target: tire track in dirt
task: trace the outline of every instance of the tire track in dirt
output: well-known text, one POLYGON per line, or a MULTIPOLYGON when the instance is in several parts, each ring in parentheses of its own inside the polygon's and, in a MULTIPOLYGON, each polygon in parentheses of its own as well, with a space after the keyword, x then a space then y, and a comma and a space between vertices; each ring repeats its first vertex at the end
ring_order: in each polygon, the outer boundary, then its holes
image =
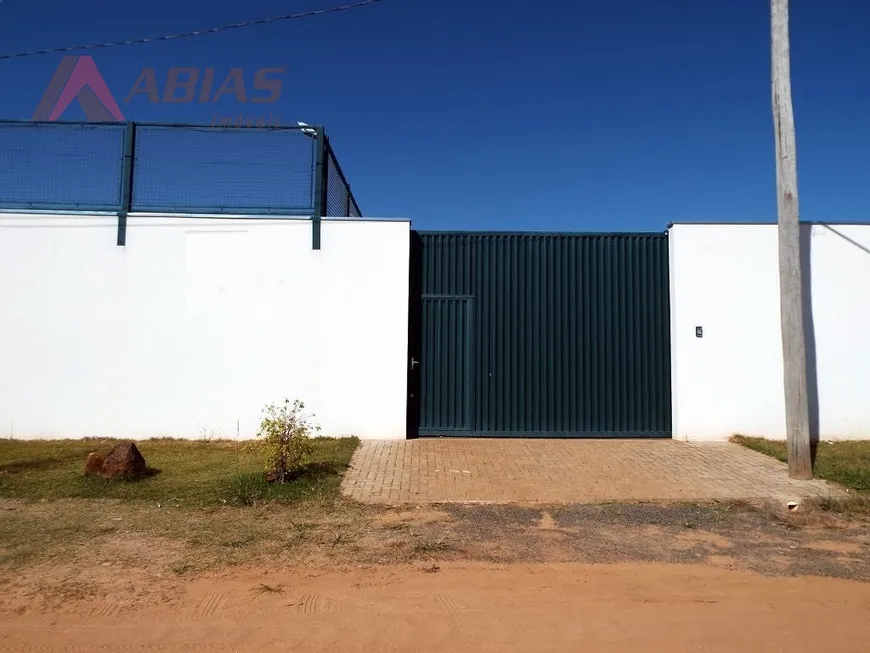
POLYGON ((221 592, 214 592, 209 594, 200 602, 195 611, 195 615, 202 618, 219 615, 224 609, 227 599, 227 593, 221 592))
POLYGON ((326 614, 335 614, 343 611, 343 600, 338 600, 315 593, 309 593, 301 596, 297 602, 290 605, 295 605, 297 612, 304 616, 316 616, 326 614))
POLYGON ((437 593, 434 596, 436 603, 442 611, 453 614, 457 614, 463 611, 451 596, 444 594, 437 593))
POLYGON ((88 616, 99 618, 104 618, 113 616, 119 612, 121 608, 121 604, 113 601, 107 601, 106 603, 93 609, 88 616))
POLYGON ((312 616, 322 614, 324 602, 318 594, 310 593, 302 596, 298 604, 298 611, 307 616, 312 616))

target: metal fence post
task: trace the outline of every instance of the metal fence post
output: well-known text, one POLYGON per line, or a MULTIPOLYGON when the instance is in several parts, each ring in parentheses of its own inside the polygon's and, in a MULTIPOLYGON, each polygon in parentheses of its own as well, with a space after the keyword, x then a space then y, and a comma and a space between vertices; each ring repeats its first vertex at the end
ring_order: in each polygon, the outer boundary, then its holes
POLYGON ((316 132, 315 199, 314 214, 312 218, 312 249, 321 250, 321 237, 322 217, 326 214, 327 204, 328 174, 327 143, 323 127, 317 127, 316 132))
POLYGON ((128 122, 126 126, 120 195, 120 208, 118 216, 117 246, 126 246, 127 215, 132 209, 133 174, 135 146, 135 122, 128 122))

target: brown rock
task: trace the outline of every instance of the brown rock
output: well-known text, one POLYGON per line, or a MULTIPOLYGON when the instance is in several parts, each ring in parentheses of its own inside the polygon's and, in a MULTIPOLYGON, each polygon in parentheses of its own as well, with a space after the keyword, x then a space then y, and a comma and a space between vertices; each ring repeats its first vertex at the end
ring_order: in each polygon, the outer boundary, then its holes
POLYGON ((144 476, 149 472, 144 458, 133 442, 124 442, 115 446, 105 459, 102 466, 101 472, 103 476, 110 479, 121 478, 132 479, 144 476))
POLYGON ((97 475, 101 473, 102 467, 104 462, 104 458, 102 454, 95 452, 89 454, 86 461, 85 471, 84 472, 86 476, 93 475, 97 475))

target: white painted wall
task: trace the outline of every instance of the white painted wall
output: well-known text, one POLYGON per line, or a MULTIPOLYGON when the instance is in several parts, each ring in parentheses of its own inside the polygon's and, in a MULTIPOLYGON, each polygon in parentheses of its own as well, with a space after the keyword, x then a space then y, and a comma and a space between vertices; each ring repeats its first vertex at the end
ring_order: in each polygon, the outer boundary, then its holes
POLYGON ((314 413, 325 435, 370 438, 404 438, 406 433, 406 397, 409 222, 330 219, 323 222, 321 251, 311 249, 311 224, 306 220, 223 219, 157 216, 129 217, 126 248, 116 246, 116 216, 4 214, 0 222, 0 437, 35 438, 126 437, 252 437, 266 403, 299 398, 314 413))
MULTIPOLYGON (((776 225, 701 225, 679 224, 670 228, 671 323, 674 438, 692 440, 724 440, 735 434, 785 439, 777 238, 776 225), (696 338, 695 326, 703 326, 703 338, 696 338)), ((818 401, 810 400, 818 433, 823 440, 870 439, 870 229, 870 225, 804 225, 804 238, 810 250, 810 267, 803 270, 810 282, 812 318, 809 343, 815 359, 816 382, 818 401)))

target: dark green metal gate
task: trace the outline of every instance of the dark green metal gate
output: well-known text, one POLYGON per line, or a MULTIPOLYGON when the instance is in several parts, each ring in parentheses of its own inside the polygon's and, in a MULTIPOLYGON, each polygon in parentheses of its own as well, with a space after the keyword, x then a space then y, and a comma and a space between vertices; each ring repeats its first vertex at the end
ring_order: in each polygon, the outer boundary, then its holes
POLYGON ((670 349, 667 235, 663 234, 621 234, 614 235, 471 233, 416 233, 412 235, 410 324, 409 425, 410 434, 534 437, 671 437, 670 349))
POLYGON ((472 299, 467 297, 439 296, 424 296, 422 303, 424 331, 423 349, 427 354, 421 368, 421 395, 424 401, 423 412, 429 421, 439 425, 438 429, 445 432, 469 432, 472 428, 472 389, 473 379, 472 338, 472 299), (428 364, 429 357, 436 359, 438 364, 428 364))

